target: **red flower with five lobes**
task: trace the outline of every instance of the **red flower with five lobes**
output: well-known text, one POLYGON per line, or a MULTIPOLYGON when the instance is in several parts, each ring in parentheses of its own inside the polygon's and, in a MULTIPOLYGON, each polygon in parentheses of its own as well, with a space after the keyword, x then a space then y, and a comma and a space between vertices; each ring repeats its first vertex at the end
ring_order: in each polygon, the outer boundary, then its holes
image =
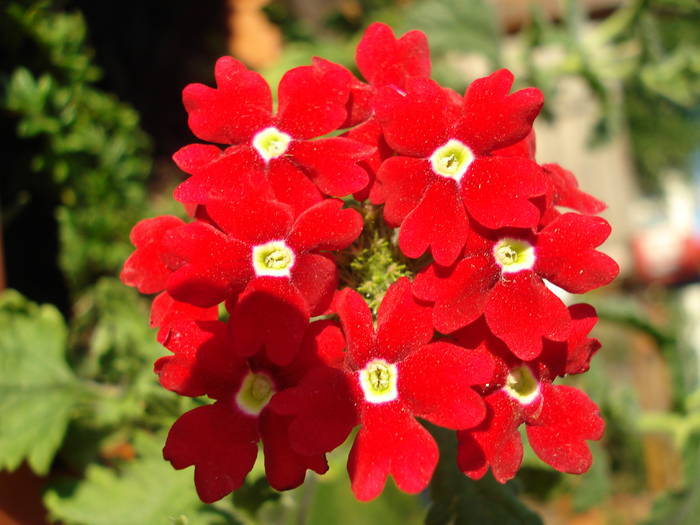
POLYGON ((410 493, 418 493, 428 485, 438 460, 438 447, 426 429, 415 420, 416 416, 446 428, 461 429, 479 424, 485 415, 483 403, 473 386, 490 382, 493 372, 492 358, 485 351, 469 351, 445 342, 430 343, 433 333, 430 318, 430 308, 414 300, 409 279, 401 278, 389 288, 379 308, 376 333, 369 307, 357 292, 347 289, 340 291, 334 304, 341 321, 347 343, 344 367, 345 382, 344 391, 350 391, 359 415, 348 412, 345 400, 339 400, 340 411, 331 406, 322 406, 316 399, 328 396, 333 399, 336 387, 324 389, 320 381, 314 382, 315 396, 309 385, 302 385, 279 397, 273 409, 295 417, 289 428, 291 444, 305 442, 304 451, 322 450, 322 446, 335 446, 345 439, 359 416, 360 428, 349 457, 348 466, 353 491, 358 499, 365 501, 373 499, 381 493, 390 473, 400 489, 410 493), (322 419, 334 428, 332 436, 316 430, 322 419))
POLYGON ((543 338, 563 342, 570 336, 570 316, 563 302, 544 285, 543 278, 572 293, 583 293, 611 282, 619 272, 618 265, 608 256, 595 250, 610 234, 610 226, 603 218, 567 213, 560 216, 536 234, 527 230, 504 230, 471 235, 468 243, 470 247, 464 258, 451 267, 441 267, 433 263, 417 276, 413 289, 417 297, 434 303, 433 318, 435 328, 442 333, 451 333, 484 315, 490 329, 519 359, 532 360, 539 355, 543 346, 543 338))
POLYGON ((590 359, 600 346, 599 341, 586 336, 597 321, 595 310, 587 304, 578 304, 571 307, 572 331, 568 340, 562 343, 548 342, 539 358, 527 363, 513 358, 504 345, 489 333, 485 323, 479 322, 455 334, 456 341, 468 349, 476 348, 485 349, 495 356, 499 364, 497 386, 485 395, 488 414, 485 420, 476 428, 458 432, 458 464, 461 470, 474 479, 480 479, 490 467, 495 478, 503 483, 514 477, 522 461, 523 450, 518 427, 525 422, 529 442, 536 454, 545 462, 560 471, 579 474, 588 470, 593 460, 585 440, 600 440, 604 430, 604 422, 600 417, 598 408, 581 390, 565 385, 553 385, 552 381, 558 376, 581 373, 587 370, 590 359))
POLYGON ((169 231, 164 241, 169 256, 180 261, 180 266, 167 280, 167 290, 176 300, 202 307, 209 307, 225 301, 231 310, 231 321, 236 331, 235 345, 243 355, 252 355, 265 345, 269 360, 283 366, 294 358, 310 316, 322 314, 329 306, 338 283, 338 269, 328 252, 345 248, 358 236, 362 228, 362 217, 353 209, 342 209, 342 201, 327 199, 313 206, 295 218, 290 207, 275 201, 248 200, 232 207, 220 202, 207 205, 207 213, 216 226, 200 220, 169 231))
POLYGON ((322 474, 328 469, 324 454, 302 455, 290 449, 286 435, 291 418, 271 412, 267 407, 274 396, 299 382, 306 373, 317 368, 325 368, 328 363, 342 358, 344 340, 338 327, 329 322, 312 323, 305 333, 299 358, 288 367, 280 368, 258 357, 248 360, 234 353, 228 329, 223 322, 182 322, 174 326, 165 344, 174 354, 160 359, 154 365, 162 386, 181 395, 192 396, 206 395, 216 400, 214 404, 201 406, 182 415, 170 429, 163 455, 178 469, 195 465, 195 482, 199 496, 205 502, 212 502, 239 488, 248 472, 252 469, 258 450, 257 441, 262 440, 265 459, 265 469, 269 484, 278 491, 293 488, 303 483, 307 468, 322 474))
POLYGON ((276 198, 294 207, 298 212, 321 200, 322 194, 344 196, 362 189, 368 184, 368 175, 357 163, 373 154, 374 147, 346 138, 337 137, 308 140, 335 131, 346 119, 351 75, 342 67, 319 58, 314 59, 312 65, 294 68, 285 74, 278 87, 278 114, 272 115, 272 99, 269 87, 262 77, 231 57, 223 57, 217 61, 215 72, 217 89, 200 84, 191 84, 183 91, 183 101, 189 115, 189 125, 194 134, 204 141, 233 145, 224 151, 212 145, 195 144, 184 147, 174 155, 175 163, 193 176, 176 189, 175 196, 179 201, 206 204, 213 200, 235 200, 253 188, 259 193, 273 192, 276 198))
POLYGON ((469 231, 469 216, 490 230, 506 227, 530 228, 538 225, 541 209, 531 200, 546 194, 546 181, 540 166, 525 157, 493 157, 493 152, 522 140, 531 130, 531 125, 542 104, 542 94, 532 87, 508 95, 513 79, 512 73, 501 70, 485 78, 474 81, 467 90, 461 107, 455 105, 453 98, 431 79, 408 78, 405 92, 389 87, 381 88, 375 102, 375 110, 386 140, 399 155, 385 160, 376 176, 383 187, 384 217, 391 226, 400 226, 399 247, 409 257, 420 257, 430 246, 435 260, 442 265, 452 264, 464 247, 469 231))

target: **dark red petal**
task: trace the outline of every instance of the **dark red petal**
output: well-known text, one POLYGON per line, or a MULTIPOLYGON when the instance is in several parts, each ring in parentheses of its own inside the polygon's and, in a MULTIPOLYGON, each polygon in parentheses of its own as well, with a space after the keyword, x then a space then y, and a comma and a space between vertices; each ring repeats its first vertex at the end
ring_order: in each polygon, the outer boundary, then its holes
POLYGON ((369 179, 368 172, 357 164, 367 159, 376 151, 374 147, 358 141, 343 137, 332 137, 310 141, 301 141, 293 143, 289 149, 289 155, 305 172, 324 194, 341 197, 360 190, 367 186, 369 179))
POLYGON ((540 459, 559 471, 577 474, 585 473, 590 467, 592 459, 586 440, 597 440, 602 437, 605 426, 604 420, 600 417, 598 407, 581 391, 570 386, 541 383, 543 402, 542 408, 535 420, 528 421, 527 430, 528 438, 533 449, 540 459))
POLYGON ((545 164, 543 167, 551 189, 553 204, 559 206, 570 208, 585 214, 597 214, 605 210, 607 206, 601 201, 579 189, 579 184, 574 175, 557 164, 545 164))
POLYGON ((570 332, 571 322, 569 313, 562 301, 547 288, 541 280, 530 271, 526 270, 503 277, 491 291, 485 311, 486 320, 494 335, 503 340, 511 351, 520 359, 528 361, 536 358, 542 351, 542 337, 558 341, 566 340, 570 332))
POLYGON ((593 356, 600 348, 601 344, 597 339, 587 337, 590 332, 596 324, 598 320, 597 314, 594 308, 590 304, 581 303, 570 306, 569 310, 572 320, 572 332, 568 341, 565 374, 578 374, 586 372, 590 366, 590 361, 593 356))
POLYGON ((331 451, 344 442, 352 429, 359 422, 352 390, 348 382, 348 375, 337 369, 323 366, 319 366, 310 370, 296 387, 286 389, 276 394, 270 401, 269 410, 282 415, 293 416, 294 420, 289 427, 289 445, 297 452, 303 455, 314 455, 331 451))
POLYGON ((504 483, 513 478, 519 469, 523 455, 523 449, 520 434, 517 429, 523 421, 517 401, 511 399, 502 389, 484 398, 487 408, 487 417, 477 428, 458 432, 458 466, 466 475, 474 479, 478 479, 482 477, 490 465, 494 477, 500 482, 504 483))
POLYGON ((418 351, 413 353, 398 365, 400 398, 410 407, 414 415, 427 420, 439 426, 457 430, 469 428, 478 425, 486 415, 485 407, 480 395, 470 387, 491 382, 494 370, 494 363, 488 352, 480 350, 467 351, 461 347, 443 342, 438 342, 424 346, 418 351))
POLYGON ((429 157, 436 148, 444 144, 449 139, 454 116, 447 110, 451 107, 448 96, 438 84, 430 79, 413 77, 407 80, 405 93, 392 87, 385 87, 378 90, 375 100, 375 114, 382 127, 386 141, 398 154, 416 157, 429 157))
POLYGON ((167 279, 172 272, 161 256, 163 251, 162 242, 163 237, 168 231, 184 224, 182 220, 173 216, 162 216, 143 220, 133 227, 130 236, 131 243, 135 245, 136 249, 125 262, 120 274, 121 281, 126 285, 135 287, 142 293, 150 294, 158 292, 164 289, 167 279))
POLYGON ((384 138, 379 124, 375 118, 371 118, 362 124, 348 131, 343 136, 363 143, 375 148, 375 152, 369 157, 358 164, 367 172, 369 177, 369 181, 367 186, 353 195, 356 201, 365 201, 369 196, 375 180, 376 174, 383 161, 393 155, 393 150, 389 147, 384 138))
POLYGON ((525 158, 511 157, 482 157, 474 160, 465 175, 465 179, 462 184, 462 194, 466 208, 472 217, 486 228, 497 229, 506 227, 517 228, 531 228, 536 226, 540 217, 540 209, 529 200, 542 195, 547 191, 541 168, 535 163, 525 158))
POLYGON ((325 473, 328 469, 328 465, 323 454, 319 454, 311 456, 303 456, 291 449, 288 436, 288 428, 292 418, 280 416, 268 410, 264 410, 261 414, 260 421, 260 432, 264 451, 266 476, 270 486, 276 490, 288 490, 301 485, 304 481, 307 468, 321 474, 325 473))
MULTIPOLYGON (((190 164, 187 171, 193 175, 175 189, 174 196, 178 202, 207 204, 212 201, 220 201, 237 202, 247 197, 258 196, 259 198, 272 197, 272 188, 265 178, 264 165, 260 160, 256 152, 246 145, 230 147, 224 152, 196 166, 190 164)), ((186 148, 175 154, 176 162, 177 158, 186 148)), ((192 158, 188 158, 188 162, 194 162, 192 158)))
POLYGON ((377 180, 382 186, 382 193, 385 197, 384 217, 388 224, 395 227, 400 225, 409 213, 417 207, 435 176, 431 172, 429 162, 423 159, 417 159, 399 156, 390 158, 383 162, 377 174, 377 180))
POLYGON ((277 118, 280 129, 299 139, 306 139, 321 136, 337 129, 347 117, 346 104, 348 99, 351 76, 346 69, 331 62, 315 57, 311 66, 301 66, 288 71, 281 80, 278 89, 279 104, 277 118))
POLYGON ((355 210, 350 208, 343 208, 344 203, 336 199, 327 199, 308 209, 297 218, 289 234, 288 243, 298 253, 314 250, 339 250, 348 247, 361 233, 363 226, 362 216, 355 210))
POLYGON ((429 77, 431 68, 428 44, 425 34, 419 31, 410 31, 397 40, 391 28, 384 24, 375 21, 366 29, 362 39, 357 47, 356 60, 358 68, 366 80, 377 87, 393 84, 398 87, 403 87, 406 78, 412 76, 429 77))
POLYGON ((456 136, 471 147, 477 153, 484 154, 513 144, 525 138, 531 131, 533 121, 543 105, 543 95, 537 88, 523 89, 509 95, 514 76, 508 70, 502 69, 490 75, 472 82, 465 93, 463 114, 456 131, 456 136))
POLYGON ((212 321, 218 319, 218 309, 216 306, 207 308, 203 308, 175 300, 167 292, 163 292, 155 297, 152 304, 150 315, 150 326, 159 328, 157 339, 161 344, 166 340, 170 332, 172 325, 182 320, 207 321, 212 321))
POLYGON ((219 321, 198 321, 185 320, 173 324, 167 338, 163 343, 174 355, 162 357, 156 361, 154 369, 162 386, 179 394, 193 397, 205 395, 218 399, 233 395, 248 368, 244 360, 233 353, 226 324, 219 321))
POLYGON ((338 284, 338 271, 334 261, 324 255, 316 254, 302 254, 297 256, 291 275, 291 281, 305 299, 310 315, 320 315, 329 307, 338 284))
POLYGON ((488 257, 469 257, 460 261, 449 278, 443 280, 439 285, 433 316, 434 327, 441 333, 450 333, 471 323, 477 319, 483 314, 489 298, 489 291, 496 283, 500 273, 498 269, 488 257))
POLYGON ((433 332, 430 307, 417 301, 414 297, 411 288, 411 283, 407 277, 402 277, 392 284, 388 289, 378 309, 377 324, 377 339, 379 347, 379 355, 391 363, 397 362, 407 355, 419 350, 432 339, 433 332))
POLYGON ((354 290, 346 288, 337 293, 334 303, 335 310, 338 314, 341 322, 348 346, 348 359, 356 369, 360 369, 376 354, 375 338, 372 314, 367 304, 360 294, 354 290))
POLYGON ((454 181, 444 180, 436 180, 427 190, 418 206, 406 217, 399 232, 399 246, 405 255, 412 258, 418 258, 430 247, 433 257, 437 263, 446 266, 451 265, 456 259, 464 247, 469 228, 467 215, 458 192, 458 187, 454 181))
POLYGON ((609 283, 619 274, 619 267, 615 261, 601 252, 595 250, 608 236, 611 230, 606 220, 600 217, 570 213, 566 213, 556 219, 541 231, 538 237, 536 249, 537 256, 535 270, 546 279, 572 293, 584 293, 609 283))
POLYGON ((269 88, 262 76, 255 72, 249 70, 239 61, 231 57, 222 57, 216 62, 215 71, 217 90, 201 84, 190 84, 183 90, 183 102, 189 115, 189 127, 198 138, 206 141, 224 144, 235 144, 248 141, 256 131, 269 124, 271 116, 272 100, 269 88))
POLYGON ((322 201, 323 196, 316 186, 299 167, 286 157, 279 157, 281 158, 271 160, 268 168, 268 180, 273 189, 275 197, 280 201, 292 207, 295 216, 300 214, 308 208, 322 201))
POLYGON ((337 320, 326 319, 311 322, 305 333, 300 350, 295 360, 283 369, 278 371, 277 375, 284 385, 298 385, 304 376, 312 369, 319 366, 328 367, 342 368, 345 355, 345 339, 337 320))
POLYGON ((433 437, 398 403, 385 403, 366 407, 362 416, 362 426, 355 440, 348 459, 348 470, 351 480, 352 489, 357 499, 364 501, 368 501, 378 496, 382 491, 388 476, 391 473, 398 487, 405 492, 417 493, 425 489, 431 478, 437 463, 439 452, 433 437))
POLYGON ((293 213, 291 207, 278 201, 252 198, 233 204, 225 201, 213 202, 207 205, 207 211, 216 224, 233 238, 242 241, 248 245, 261 244, 271 240, 280 240, 287 237, 293 222, 293 213))
POLYGON ((220 499, 241 486, 245 477, 254 465, 258 449, 257 419, 244 415, 229 404, 218 402, 212 405, 201 406, 186 413, 179 418, 170 429, 163 452, 164 458, 172 463, 174 468, 181 469, 195 465, 195 484, 200 498, 208 504, 220 499))
POLYGON ((169 231, 164 240, 165 249, 187 262, 168 278, 166 291, 177 300, 203 307, 213 306, 223 301, 227 296, 239 292, 251 277, 250 248, 244 244, 223 234, 210 225, 202 222, 194 222, 169 231))
POLYGON ((287 277, 259 277, 252 280, 241 295, 231 315, 231 325, 233 332, 234 348, 240 355, 251 356, 265 346, 267 358, 276 365, 285 366, 293 360, 298 351, 309 320, 309 312, 304 298, 287 277))

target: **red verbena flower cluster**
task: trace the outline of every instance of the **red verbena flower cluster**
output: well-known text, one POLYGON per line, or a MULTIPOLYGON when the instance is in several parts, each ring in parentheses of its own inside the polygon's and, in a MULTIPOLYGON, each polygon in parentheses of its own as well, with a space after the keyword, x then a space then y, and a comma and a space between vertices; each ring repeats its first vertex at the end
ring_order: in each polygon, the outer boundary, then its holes
POLYGON ((145 293, 155 293, 150 321, 170 354, 154 363, 162 386, 184 396, 207 396, 215 401, 184 413, 170 429, 163 455, 178 469, 195 466, 195 485, 202 500, 212 502, 239 488, 254 464, 261 441, 268 482, 278 491, 301 485, 308 469, 323 474, 327 469, 326 454, 343 443, 354 428, 359 427, 347 462, 353 491, 360 501, 379 496, 390 474, 400 489, 415 494, 428 485, 440 455, 435 440, 417 419, 457 431, 459 468, 468 476, 479 479, 489 469, 501 483, 513 478, 522 462, 521 424, 537 456, 558 470, 579 474, 590 468, 591 456, 586 441, 599 439, 605 426, 594 403, 581 390, 553 383, 558 377, 585 372, 600 343, 588 335, 598 319, 593 308, 585 304, 566 305, 546 285, 550 282, 576 295, 610 283, 618 273, 616 262, 595 249, 609 236, 610 225, 597 215, 605 205, 579 189, 574 175, 558 166, 537 164, 532 123, 544 101, 534 87, 510 93, 513 77, 506 69, 472 82, 463 96, 432 81, 426 36, 415 30, 396 40, 389 26, 372 24, 357 48, 356 61, 364 82, 343 67, 319 58, 287 72, 278 85, 276 112, 269 87, 262 77, 231 57, 220 58, 215 67, 216 88, 193 83, 182 93, 192 132, 206 144, 190 144, 173 155, 178 166, 190 175, 174 193, 189 212, 190 221, 163 215, 136 224, 131 236, 136 249, 124 265, 121 280, 145 293), (398 248, 405 257, 425 261, 413 280, 403 276, 388 288, 375 317, 359 292, 341 287, 337 253, 350 247, 363 232, 362 200, 382 207, 385 224, 398 230, 398 248))

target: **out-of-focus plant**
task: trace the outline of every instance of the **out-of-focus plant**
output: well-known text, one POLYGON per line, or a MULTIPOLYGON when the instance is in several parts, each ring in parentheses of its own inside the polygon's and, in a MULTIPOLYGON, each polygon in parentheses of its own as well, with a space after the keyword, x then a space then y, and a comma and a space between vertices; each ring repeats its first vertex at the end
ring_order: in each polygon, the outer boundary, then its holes
POLYGON ((56 210, 62 247, 59 263, 74 291, 79 291, 101 275, 114 274, 129 251, 128 233, 130 225, 143 215, 147 202, 146 182, 151 166, 149 137, 140 129, 138 114, 130 107, 95 86, 101 74, 92 61, 92 51, 86 46, 86 26, 81 14, 61 12, 53 8, 51 1, 13 0, 1 6, 0 43, 8 53, 3 66, 3 81, 0 87, 0 108, 16 121, 18 137, 32 142, 32 154, 27 165, 17 164, 17 171, 3 174, 9 193, 25 201, 44 191, 56 196, 56 210))

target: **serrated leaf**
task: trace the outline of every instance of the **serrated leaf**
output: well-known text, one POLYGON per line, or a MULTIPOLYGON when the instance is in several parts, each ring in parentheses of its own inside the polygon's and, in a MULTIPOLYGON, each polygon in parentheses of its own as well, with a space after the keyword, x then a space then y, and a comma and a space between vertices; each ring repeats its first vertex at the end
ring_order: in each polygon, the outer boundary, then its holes
POLYGON ((454 432, 442 428, 430 427, 431 432, 439 444, 441 457, 432 481, 430 490, 433 503, 426 519, 426 525, 445 525, 449 524, 460 525, 542 525, 542 520, 519 500, 512 484, 503 485, 497 482, 490 474, 478 481, 471 480, 458 470, 456 460, 456 437, 454 432))
POLYGON ((80 392, 76 378, 65 361, 66 326, 61 315, 53 306, 32 304, 15 291, 6 291, 0 300, 0 422, 0 468, 14 470, 25 458, 33 470, 40 474, 46 473, 57 450, 60 446, 80 392))
POLYGON ((195 492, 191 471, 176 471, 162 457, 162 437, 141 436, 134 445, 140 457, 125 464, 118 470, 95 464, 89 466, 82 481, 57 483, 45 493, 44 502, 52 518, 70 525, 171 525, 175 523, 186 523, 190 525, 205 525, 224 524, 230 522, 219 516, 213 508, 209 508, 200 502, 195 492))

